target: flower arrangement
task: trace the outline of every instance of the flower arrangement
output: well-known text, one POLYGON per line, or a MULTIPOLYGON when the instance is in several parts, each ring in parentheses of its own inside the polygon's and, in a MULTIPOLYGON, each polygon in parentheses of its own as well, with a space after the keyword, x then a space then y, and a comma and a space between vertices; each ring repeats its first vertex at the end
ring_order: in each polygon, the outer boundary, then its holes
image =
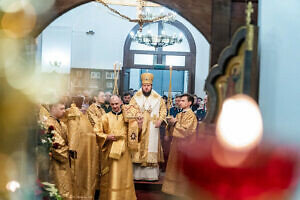
POLYGON ((55 186, 55 184, 52 184, 48 182, 40 182, 39 180, 35 181, 37 182, 38 189, 36 190, 35 195, 39 197, 44 200, 62 200, 62 197, 60 195, 58 190, 55 186))
POLYGON ((38 140, 39 147, 43 149, 45 151, 49 153, 51 152, 51 147, 55 148, 55 143, 53 143, 54 140, 55 130, 54 126, 51 125, 48 127, 45 126, 44 123, 39 123, 40 127, 39 142, 38 140))

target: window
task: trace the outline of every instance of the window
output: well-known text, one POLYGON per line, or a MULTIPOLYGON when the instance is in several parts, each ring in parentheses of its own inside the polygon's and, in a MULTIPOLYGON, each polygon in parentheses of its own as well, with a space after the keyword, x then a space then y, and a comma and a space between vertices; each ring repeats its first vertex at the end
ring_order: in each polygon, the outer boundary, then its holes
MULTIPOLYGON (((178 21, 164 23, 158 22, 144 25, 143 30, 144 33, 151 32, 154 34, 162 34, 163 32, 168 35, 173 34, 181 35, 183 39, 181 43, 172 45, 165 47, 160 47, 156 48, 145 45, 132 40, 130 32, 136 33, 140 25, 136 25, 128 34, 124 47, 124 53, 122 77, 124 77, 121 83, 123 85, 120 87, 126 91, 131 87, 139 85, 139 75, 147 70, 151 71, 151 73, 155 73, 156 78, 164 81, 155 84, 164 84, 167 80, 165 76, 169 76, 166 70, 168 70, 170 65, 172 65, 174 70, 174 75, 176 74, 178 80, 182 80, 179 85, 174 82, 174 86, 179 88, 172 88, 172 91, 177 92, 187 92, 194 93, 195 72, 196 52, 195 42, 191 33, 182 23, 178 21), (135 69, 143 69, 137 74, 135 69)), ((167 89, 162 85, 160 86, 154 86, 162 96, 167 89)))

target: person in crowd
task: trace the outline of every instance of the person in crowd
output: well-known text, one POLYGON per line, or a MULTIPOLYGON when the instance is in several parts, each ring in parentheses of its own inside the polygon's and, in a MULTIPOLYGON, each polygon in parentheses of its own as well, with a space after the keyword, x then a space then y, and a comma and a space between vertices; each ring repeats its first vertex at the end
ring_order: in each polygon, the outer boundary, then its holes
POLYGON ((72 182, 73 200, 89 199, 93 199, 94 197, 97 184, 100 178, 99 173, 99 150, 96 138, 96 135, 93 130, 93 127, 90 122, 87 115, 82 110, 83 102, 85 98, 80 96, 78 97, 72 97, 72 104, 70 108, 66 110, 65 118, 66 118, 65 122, 68 128, 68 139, 70 158, 70 162, 72 177, 72 182))
POLYGON ((193 94, 195 95, 192 95, 194 99, 194 103, 192 104, 191 108, 193 112, 196 111, 199 106, 197 100, 197 95, 193 94))
POLYGON ((165 95, 164 94, 162 98, 166 106, 167 106, 167 103, 168 97, 165 95))
POLYGON ((105 104, 105 95, 103 91, 99 91, 97 97, 95 97, 96 103, 94 103, 88 108, 87 113, 89 120, 92 126, 95 126, 96 122, 101 119, 102 115, 106 114, 105 113, 104 106, 105 108, 104 102, 105 104))
POLYGON ((131 97, 134 95, 134 89, 133 88, 129 88, 128 92, 130 93, 131 97))
POLYGON ((123 95, 123 104, 128 105, 131 99, 131 94, 129 92, 125 92, 123 95))
POLYGON ((199 104, 199 106, 195 112, 194 110, 194 112, 196 116, 198 121, 202 121, 205 117, 206 116, 206 112, 205 108, 204 101, 200 101, 199 104))
MULTIPOLYGON (((103 115, 102 120, 97 123, 95 127, 95 131, 97 135, 99 142, 102 154, 101 159, 101 169, 100 196, 99 200, 135 200, 136 196, 134 187, 133 178, 132 163, 130 154, 128 148, 127 144, 128 144, 127 138, 128 132, 128 128, 127 124, 124 120, 123 114, 121 108, 121 99, 115 95, 111 97, 110 104, 112 108, 112 111, 103 115)), ((139 122, 139 127, 141 127, 141 122, 139 122)))
POLYGON ((52 145, 49 153, 51 158, 50 163, 50 176, 58 190, 63 199, 73 199, 72 186, 72 177, 70 165, 70 160, 68 135, 68 131, 66 125, 60 120, 64 117, 65 111, 65 106, 63 102, 58 102, 50 105, 50 115, 46 122, 46 127, 54 133, 52 145))
POLYGON ((105 92, 105 102, 102 107, 105 111, 107 113, 111 111, 112 109, 110 105, 110 99, 112 95, 111 92, 105 92))
POLYGON ((175 118, 178 113, 182 111, 181 110, 179 103, 180 103, 180 98, 181 98, 180 96, 182 95, 176 95, 175 98, 175 104, 170 110, 170 115, 174 117, 175 118))
POLYGON ((82 106, 86 108, 87 106, 87 109, 90 105, 91 101, 91 97, 89 96, 91 96, 89 91, 87 90, 86 89, 83 93, 83 95, 82 95, 84 98, 82 106))
POLYGON ((180 106, 183 112, 178 113, 176 117, 168 118, 168 125, 171 126, 169 133, 173 138, 171 143, 170 152, 166 169, 166 173, 164 179, 162 190, 165 193, 176 196, 183 197, 187 194, 187 190, 188 184, 179 169, 184 164, 178 155, 178 154, 181 149, 182 145, 189 144, 196 141, 196 137, 197 121, 196 117, 194 113, 190 108, 193 103, 194 99, 192 95, 186 94, 182 94, 180 100, 180 106))
POLYGON ((197 103, 200 107, 200 105, 203 101, 204 100, 200 97, 197 97, 197 103))
POLYGON ((207 110, 208 96, 206 94, 203 100, 204 104, 204 110, 207 111, 207 110))

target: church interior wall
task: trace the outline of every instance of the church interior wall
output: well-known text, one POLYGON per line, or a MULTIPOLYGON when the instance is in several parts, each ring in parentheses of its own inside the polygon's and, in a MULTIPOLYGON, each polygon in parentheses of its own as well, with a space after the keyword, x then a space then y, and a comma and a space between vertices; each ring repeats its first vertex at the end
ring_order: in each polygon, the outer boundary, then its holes
MULTIPOLYGON (((111 14, 104 6, 94 2, 84 4, 71 10, 55 20, 40 34, 41 40, 39 44, 41 51, 41 61, 45 60, 45 56, 53 51, 53 46, 57 47, 56 53, 50 57, 62 60, 64 59, 60 73, 70 73, 70 68, 82 68, 103 69, 112 70, 115 62, 123 62, 123 49, 126 38, 132 28, 136 25, 111 14), (94 31, 93 35, 85 33, 90 30, 94 31), (62 54, 66 55, 60 58, 62 54)), ((196 44, 196 57, 195 88, 195 93, 201 96, 205 95, 203 90, 205 79, 208 73, 209 66, 210 46, 205 38, 195 27, 182 17, 177 15, 177 20, 181 22, 189 29, 193 36, 196 44)), ((122 13, 134 18, 136 14, 136 7, 112 6, 122 13)), ((49 60, 42 66, 49 69, 49 60)), ((165 8, 166 12, 171 11, 165 8)))
POLYGON ((276 141, 299 144, 300 138, 299 118, 300 108, 299 104, 300 100, 299 77, 300 73, 299 60, 299 53, 300 37, 299 33, 300 23, 300 14, 299 10, 300 6, 300 1, 296 0, 283 1, 279 0, 264 0, 259 2, 259 31, 260 71, 259 102, 263 117, 265 134, 269 138, 276 141))

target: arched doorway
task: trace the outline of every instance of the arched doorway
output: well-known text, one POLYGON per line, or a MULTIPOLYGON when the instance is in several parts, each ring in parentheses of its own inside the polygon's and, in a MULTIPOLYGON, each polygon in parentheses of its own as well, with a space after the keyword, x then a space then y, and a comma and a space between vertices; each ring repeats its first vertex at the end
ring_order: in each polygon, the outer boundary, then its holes
MULTIPOLYGON (((160 22, 153 24, 146 24, 144 28, 157 34, 162 34, 163 31, 167 32, 171 31, 176 34, 182 34, 183 38, 182 43, 173 45, 171 46, 155 48, 139 44, 133 40, 129 33, 127 37, 124 46, 123 68, 122 75, 121 86, 126 92, 129 88, 136 89, 140 88, 140 74, 147 70, 155 75, 153 87, 156 91, 162 95, 166 95, 168 93, 168 89, 169 75, 169 66, 173 66, 172 83, 172 90, 174 94, 187 92, 194 93, 195 74, 196 52, 196 47, 194 39, 190 31, 186 27, 185 25, 178 21, 164 23, 160 22)), ((139 26, 137 24, 130 32, 134 33, 138 30, 139 26)))

